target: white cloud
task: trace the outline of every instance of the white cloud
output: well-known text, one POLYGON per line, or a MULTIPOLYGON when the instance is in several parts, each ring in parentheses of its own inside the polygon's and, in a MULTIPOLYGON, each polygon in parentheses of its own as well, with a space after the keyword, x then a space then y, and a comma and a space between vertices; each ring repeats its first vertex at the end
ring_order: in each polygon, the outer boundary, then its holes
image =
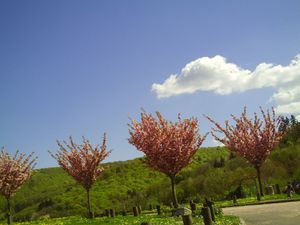
POLYGON ((211 58, 207 57, 203 57, 189 63, 181 70, 180 74, 175 74, 171 75, 161 84, 154 83, 152 86, 152 90, 156 93, 158 98, 164 98, 187 93, 194 93, 197 91, 211 91, 220 95, 226 95, 237 92, 243 92, 251 89, 255 89, 267 87, 273 87, 277 90, 271 98, 271 100, 275 101, 279 104, 276 110, 280 113, 287 113, 300 114, 300 55, 297 55, 287 66, 268 64, 270 63, 261 63, 252 71, 244 69, 233 63, 228 63, 224 57, 218 55, 211 58))
POLYGON ((279 88, 277 92, 273 96, 273 100, 277 101, 280 105, 281 104, 287 103, 300 101, 300 87, 298 86, 294 86, 296 87, 291 87, 279 88))
POLYGON ((279 113, 285 113, 296 114, 300 113, 300 102, 293 102, 291 103, 282 105, 278 105, 276 112, 277 111, 279 113))

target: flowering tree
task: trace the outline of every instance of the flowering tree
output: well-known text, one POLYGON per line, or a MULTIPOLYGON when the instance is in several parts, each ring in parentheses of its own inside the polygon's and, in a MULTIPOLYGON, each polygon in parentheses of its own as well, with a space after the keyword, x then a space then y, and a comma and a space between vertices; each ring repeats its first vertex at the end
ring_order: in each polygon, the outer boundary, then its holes
POLYGON ((3 148, 0 153, 0 193, 6 198, 7 202, 7 208, 8 224, 12 224, 11 209, 11 201, 10 203, 11 198, 17 191, 30 177, 32 172, 35 165, 36 158, 32 158, 33 154, 32 152, 27 158, 25 154, 20 154, 18 150, 14 156, 10 156, 3 148))
POLYGON ((178 122, 174 123, 164 119, 159 112, 156 113, 157 118, 142 111, 141 116, 141 123, 131 119, 131 124, 128 124, 130 136, 129 143, 135 146, 140 151, 145 153, 148 165, 156 170, 164 173, 170 177, 173 202, 175 207, 178 208, 178 202, 175 189, 175 178, 176 174, 189 164, 193 156, 199 148, 206 137, 198 134, 198 122, 196 118, 182 120, 178 114, 178 122))
POLYGON ((65 140, 63 143, 56 141, 60 149, 55 155, 49 152, 53 158, 57 160, 58 164, 70 175, 81 185, 83 186, 86 191, 87 195, 87 205, 88 213, 89 217, 92 217, 92 214, 90 202, 90 191, 98 176, 102 173, 103 169, 99 164, 110 154, 111 150, 107 152, 106 141, 106 135, 104 134, 102 145, 98 145, 94 147, 91 145, 90 141, 83 137, 83 143, 79 145, 74 142, 71 136, 68 144, 65 140))
POLYGON ((228 121, 225 121, 225 126, 223 127, 212 119, 210 117, 206 116, 215 126, 212 133, 215 139, 222 143, 232 151, 245 158, 248 162, 254 166, 256 170, 259 183, 260 194, 263 195, 263 191, 261 181, 261 176, 260 169, 263 163, 271 152, 279 142, 283 136, 283 132, 279 130, 281 122, 280 118, 276 118, 275 113, 273 107, 271 115, 268 109, 266 113, 260 107, 262 118, 259 118, 255 112, 254 115, 254 119, 248 118, 247 115, 246 106, 240 118, 231 115, 232 119, 235 121, 235 125, 230 125, 228 121), (218 137, 216 133, 221 133, 224 137, 218 137))

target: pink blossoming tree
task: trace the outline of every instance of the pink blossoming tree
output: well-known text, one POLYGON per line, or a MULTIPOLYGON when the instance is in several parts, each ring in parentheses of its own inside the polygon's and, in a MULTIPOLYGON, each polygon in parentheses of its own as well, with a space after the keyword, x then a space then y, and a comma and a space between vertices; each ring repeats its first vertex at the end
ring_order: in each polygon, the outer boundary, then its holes
POLYGON ((171 186, 173 202, 175 207, 178 208, 178 202, 175 189, 175 178, 178 173, 179 172, 190 163, 193 156, 199 148, 204 140, 206 136, 201 136, 198 131, 198 121, 194 118, 182 120, 179 114, 178 117, 178 122, 173 123, 165 120, 159 112, 156 113, 157 118, 152 115, 142 111, 141 116, 141 121, 131 120, 131 124, 129 124, 129 135, 130 133, 129 143, 135 146, 138 150, 143 152, 146 156, 147 163, 150 167, 167 175, 171 180, 171 186))
POLYGON ((247 111, 245 106, 243 113, 238 117, 231 115, 232 118, 235 123, 234 125, 229 124, 229 121, 225 121, 225 126, 223 127, 211 118, 207 116, 207 117, 215 126, 212 133, 215 139, 224 144, 231 151, 236 153, 242 157, 244 157, 249 163, 253 165, 257 172, 257 176, 259 184, 260 195, 263 196, 263 192, 261 180, 261 173, 260 169, 265 160, 281 139, 283 135, 283 132, 279 130, 281 122, 280 118, 275 116, 274 108, 271 114, 268 109, 266 113, 260 108, 262 116, 260 119, 256 113, 252 119, 247 117, 247 111), (217 135, 218 133, 222 135, 222 138, 217 135))
POLYGON ((102 145, 98 145, 94 147, 91 145, 90 141, 83 137, 83 144, 76 144, 70 136, 69 143, 65 141, 63 143, 56 141, 60 149, 55 155, 49 152, 53 158, 57 160, 58 164, 70 175, 81 185, 83 186, 86 191, 87 197, 87 204, 88 214, 91 219, 92 215, 90 200, 90 191, 98 176, 102 173, 103 169, 99 164, 109 155, 111 151, 107 151, 106 140, 106 135, 104 134, 102 145))
POLYGON ((12 224, 11 209, 11 198, 17 191, 31 176, 31 174, 36 164, 36 158, 32 158, 33 156, 33 152, 26 157, 26 155, 22 154, 17 151, 14 156, 10 156, 3 148, 0 153, 0 193, 6 198, 7 202, 7 208, 8 224, 12 224))

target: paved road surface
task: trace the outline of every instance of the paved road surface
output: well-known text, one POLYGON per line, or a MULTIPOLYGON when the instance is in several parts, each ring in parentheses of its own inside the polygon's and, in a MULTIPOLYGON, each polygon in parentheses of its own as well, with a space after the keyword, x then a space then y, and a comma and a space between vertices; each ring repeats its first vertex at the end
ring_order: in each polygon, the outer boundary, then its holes
POLYGON ((268 204, 258 205, 246 206, 236 207, 224 208, 223 210, 226 215, 235 215, 241 217, 245 221, 246 225, 300 225, 300 202, 285 202, 287 203, 282 203, 268 204))

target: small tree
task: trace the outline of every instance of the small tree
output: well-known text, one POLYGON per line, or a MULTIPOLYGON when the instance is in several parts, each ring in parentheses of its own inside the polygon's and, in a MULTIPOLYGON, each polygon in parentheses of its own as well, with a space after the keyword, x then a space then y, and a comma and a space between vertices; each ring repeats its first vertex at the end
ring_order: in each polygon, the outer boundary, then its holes
POLYGON ((83 186, 86 191, 87 197, 87 204, 88 214, 91 219, 92 215, 90 200, 90 191, 97 178, 101 173, 104 169, 99 164, 110 154, 111 150, 107 152, 106 141, 106 135, 104 134, 102 145, 98 145, 95 147, 92 146, 89 141, 83 137, 83 142, 81 145, 74 143, 74 142, 71 136, 68 144, 65 140, 62 145, 62 142, 56 141, 60 149, 56 154, 53 154, 49 151, 52 157, 57 160, 58 164, 70 175, 81 185, 83 186))
POLYGON ((230 125, 228 121, 225 121, 225 127, 223 127, 212 119, 210 117, 206 116, 215 126, 212 133, 215 139, 222 143, 232 151, 245 158, 248 162, 254 166, 257 172, 257 176, 259 184, 260 195, 263 196, 263 192, 261 180, 261 174, 260 169, 263 163, 271 152, 279 142, 283 136, 283 132, 279 130, 281 120, 275 116, 274 110, 272 107, 272 113, 271 115, 268 109, 266 113, 260 108, 263 119, 259 118, 255 112, 254 115, 254 119, 248 118, 247 115, 246 106, 240 118, 233 115, 231 115, 232 119, 235 121, 235 125, 230 125), (216 133, 220 133, 224 135, 224 137, 218 137, 216 133))
POLYGON ((3 148, 0 153, 0 193, 6 198, 7 202, 7 212, 8 224, 12 224, 11 209, 11 198, 24 183, 29 179, 34 168, 36 164, 36 158, 32 158, 33 154, 32 152, 27 158, 25 154, 20 154, 18 150, 13 157, 8 154, 3 148))
POLYGON ((190 163, 193 156, 199 148, 206 136, 201 136, 198 132, 198 121, 194 118, 181 120, 180 115, 178 115, 178 122, 174 123, 164 119, 159 112, 156 113, 157 119, 153 116, 142 111, 141 116, 141 123, 131 119, 131 124, 128 124, 129 128, 130 138, 128 139, 130 144, 134 145, 139 151, 145 153, 148 165, 154 169, 166 174, 171 180, 171 186, 173 202, 175 207, 178 208, 178 202, 175 189, 175 175, 190 163))

